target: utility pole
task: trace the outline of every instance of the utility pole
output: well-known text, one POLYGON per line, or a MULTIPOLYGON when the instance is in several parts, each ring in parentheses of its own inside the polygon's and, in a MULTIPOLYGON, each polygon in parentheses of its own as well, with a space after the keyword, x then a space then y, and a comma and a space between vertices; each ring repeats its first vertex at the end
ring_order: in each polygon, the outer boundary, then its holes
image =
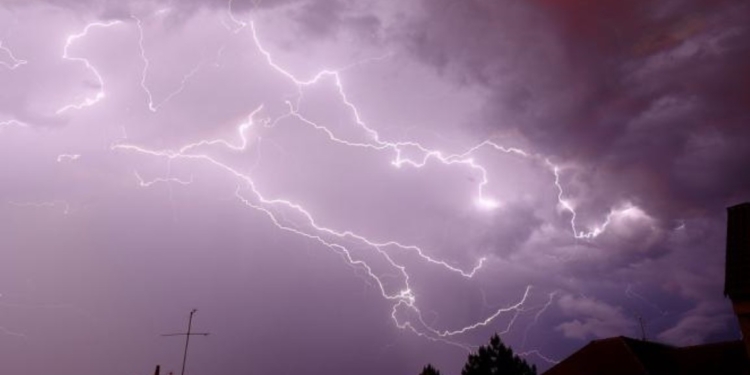
POLYGON ((189 316, 188 328, 186 333, 180 333, 164 334, 161 336, 186 336, 186 339, 184 351, 181 375, 184 375, 189 342, 190 336, 195 335, 204 336, 208 336, 210 333, 192 333, 191 328, 193 316, 197 311, 197 309, 192 309, 189 316))

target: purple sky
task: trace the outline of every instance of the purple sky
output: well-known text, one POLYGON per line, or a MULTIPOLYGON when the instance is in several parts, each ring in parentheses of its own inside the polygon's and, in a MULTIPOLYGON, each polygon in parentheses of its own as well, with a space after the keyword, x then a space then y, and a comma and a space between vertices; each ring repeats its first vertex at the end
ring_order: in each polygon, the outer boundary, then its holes
POLYGON ((594 339, 620 335, 640 337, 639 316, 650 340, 680 345, 735 339, 741 335, 722 290, 726 206, 750 199, 750 6, 743 1, 687 0, 660 1, 506 0, 371 2, 347 0, 223 1, 7 0, 0 4, 0 265, 0 374, 148 374, 156 366, 179 372, 183 341, 159 335, 184 330, 189 309, 198 308, 193 327, 212 335, 191 340, 188 374, 416 374, 428 361, 447 374, 458 374, 469 351, 499 331, 505 342, 543 369, 594 339))

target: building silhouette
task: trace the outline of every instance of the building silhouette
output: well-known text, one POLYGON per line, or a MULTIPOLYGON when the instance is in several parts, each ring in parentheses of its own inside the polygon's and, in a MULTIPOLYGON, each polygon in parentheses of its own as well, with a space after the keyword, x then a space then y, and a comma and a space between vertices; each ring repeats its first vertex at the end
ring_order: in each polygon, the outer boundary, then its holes
POLYGON ((750 303, 750 202, 728 207, 726 250, 725 286, 724 295, 730 298, 742 332, 743 340, 732 341, 684 347, 676 347, 659 343, 623 337, 617 337, 593 341, 544 373, 546 375, 708 375, 716 374, 727 375, 750 375, 750 303))

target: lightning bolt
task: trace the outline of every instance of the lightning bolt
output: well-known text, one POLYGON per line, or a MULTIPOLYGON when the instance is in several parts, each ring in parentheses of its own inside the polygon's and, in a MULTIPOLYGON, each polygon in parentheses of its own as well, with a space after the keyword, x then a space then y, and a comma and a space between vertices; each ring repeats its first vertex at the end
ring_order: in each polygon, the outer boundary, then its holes
POLYGON ((483 320, 456 330, 445 330, 439 331, 431 328, 423 321, 421 312, 415 307, 413 307, 418 313, 419 316, 422 323, 429 328, 431 332, 440 337, 447 337, 459 335, 478 328, 487 326, 497 318, 503 314, 512 312, 513 314, 506 328, 499 334, 504 334, 509 332, 514 324, 516 319, 521 312, 523 312, 523 306, 526 302, 530 294, 532 288, 531 286, 527 286, 521 299, 515 304, 505 307, 499 309, 494 313, 483 320))
MULTIPOLYGON (((6 328, 2 326, 0 326, 0 333, 10 336, 14 336, 19 338, 28 339, 28 338, 25 334, 13 331, 6 328)), ((0 294, 0 298, 4 295, 0 294)), ((1 306, 4 303, 0 303, 1 306)))
POLYGON ((59 154, 56 159, 58 163, 64 162, 66 161, 70 162, 78 160, 81 156, 80 154, 59 154))
MULTIPOLYGON (((205 150, 220 147, 235 152, 245 151, 249 144, 247 134, 256 122, 255 117, 264 107, 260 106, 248 115, 248 121, 238 126, 239 141, 231 142, 224 139, 200 140, 175 150, 157 150, 129 143, 116 143, 110 148, 170 160, 199 161, 213 166, 235 177, 240 183, 235 193, 237 200, 245 206, 266 216, 280 230, 314 241, 340 255, 350 265, 364 271, 368 278, 379 290, 383 298, 393 303, 391 316, 396 326, 430 340, 456 345, 468 350, 471 346, 454 341, 454 337, 493 324, 499 317, 511 315, 503 334, 510 331, 521 313, 532 310, 525 307, 532 288, 528 285, 516 303, 497 309, 483 320, 457 329, 438 329, 425 322, 405 264, 396 260, 393 254, 408 252, 414 254, 427 263, 469 279, 482 269, 486 259, 481 257, 473 268, 463 269, 431 256, 421 247, 388 240, 375 240, 349 230, 338 230, 320 225, 309 211, 291 200, 267 197, 256 184, 252 177, 209 155, 205 150), (363 247, 384 261, 398 276, 401 282, 397 290, 392 290, 371 264, 357 255, 363 247)), ((308 79, 301 79, 276 63, 269 51, 264 48, 253 22, 245 22, 235 17, 229 0, 228 5, 229 17, 236 27, 229 27, 231 33, 237 34, 249 25, 255 46, 270 67, 290 81, 297 89, 297 99, 285 101, 289 112, 275 119, 260 121, 261 125, 269 127, 278 126, 283 120, 293 118, 327 135, 329 141, 350 147, 364 148, 390 154, 392 158, 390 162, 396 168, 421 168, 430 163, 462 166, 480 175, 474 202, 480 209, 492 210, 503 204, 485 193, 491 181, 488 169, 475 160, 474 156, 479 150, 488 149, 500 153, 534 160, 551 172, 557 192, 558 206, 570 215, 570 228, 575 239, 594 239, 605 231, 614 212, 610 212, 603 223, 589 230, 579 229, 575 207, 566 196, 560 178, 560 168, 545 157, 516 148, 502 146, 488 139, 460 153, 448 153, 427 147, 416 141, 386 141, 362 119, 356 105, 348 98, 340 73, 347 68, 332 70, 322 70, 308 79), (352 141, 340 137, 332 130, 305 117, 299 110, 305 89, 325 80, 332 81, 342 102, 352 114, 355 124, 367 136, 365 141, 352 141)), ((104 79, 87 58, 70 56, 69 49, 77 40, 86 37, 93 28, 109 28, 123 21, 91 22, 80 32, 66 37, 62 59, 81 64, 97 79, 99 90, 95 95, 75 104, 68 104, 57 110, 57 114, 93 106, 106 97, 104 79)), ((140 84, 148 99, 148 110, 155 112, 185 89, 188 82, 202 67, 203 61, 184 76, 179 86, 159 102, 155 101, 147 84, 150 62, 145 52, 143 23, 133 15, 139 33, 138 44, 143 65, 140 84)), ((150 187, 158 183, 189 185, 194 181, 168 177, 145 180, 136 170, 135 175, 141 187, 150 187)), ((23 207, 63 207, 66 215, 70 208, 66 201, 8 203, 23 207)), ((12 64, 0 62, 5 67, 13 70, 27 63, 14 57, 11 51, 0 43, 0 48, 12 58, 12 64)), ((551 294, 549 300, 534 316, 533 325, 552 303, 555 294, 551 294)), ((60 154, 56 161, 73 161, 79 159, 79 154, 60 154)), ((11 120, 0 123, 0 128, 12 126, 27 126, 22 122, 11 120)), ((535 350, 520 355, 535 355, 551 363, 558 363, 535 350)))
POLYGON ((3 45, 3 41, 0 39, 0 51, 4 51, 8 55, 11 60, 10 63, 4 61, 0 61, 0 66, 3 66, 11 70, 14 70, 28 63, 28 61, 16 58, 13 53, 10 49, 3 45))
POLYGON ((80 109, 91 106, 104 99, 106 95, 104 89, 104 80, 96 68, 90 63, 88 59, 80 57, 71 57, 69 53, 69 48, 75 41, 88 35, 88 32, 93 28, 108 28, 122 23, 121 21, 115 20, 116 21, 100 22, 94 22, 86 25, 82 32, 70 35, 66 38, 66 42, 64 46, 62 59, 83 64, 96 78, 98 82, 99 90, 94 97, 85 98, 83 101, 77 104, 69 104, 62 107, 56 111, 58 115, 72 109, 80 110, 80 109))
MULTIPOLYGON (((540 317, 552 306, 555 297, 558 293, 558 291, 553 291, 548 296, 547 302, 540 307, 532 308, 528 309, 531 310, 538 309, 531 323, 525 329, 522 341, 520 346, 522 350, 526 348, 526 345, 529 331, 537 324, 540 317)), ((552 365, 557 364, 561 361, 550 358, 537 349, 531 349, 533 350, 528 350, 518 353, 519 356, 526 357, 533 355, 552 365)))
MULTIPOLYGON (((96 317, 89 312, 79 307, 69 304, 34 304, 11 302, 5 302, 0 299, 0 307, 13 309, 56 310, 67 310, 90 319, 94 319, 96 317)), ((27 335, 22 333, 10 330, 0 326, 0 333, 25 339, 30 339, 27 335)), ((4 297, 4 295, 0 294, 0 298, 4 297)))
POLYGON ((184 75, 179 86, 173 91, 166 95, 164 99, 159 103, 155 103, 152 93, 147 84, 148 71, 150 66, 150 62, 146 55, 144 44, 144 32, 142 22, 138 17, 131 15, 132 18, 136 21, 136 25, 139 32, 139 42, 140 56, 144 65, 142 71, 140 86, 147 95, 148 103, 148 107, 151 112, 157 112, 159 108, 181 93, 185 88, 189 80, 198 73, 205 63, 205 59, 200 61, 191 71, 184 75))
POLYGON ((28 339, 28 336, 22 333, 12 331, 2 326, 0 326, 0 333, 2 333, 6 335, 13 336, 25 339, 28 339))
POLYGON ((155 184, 160 183, 175 183, 186 186, 192 184, 193 180, 193 176, 191 176, 189 180, 182 180, 178 178, 169 178, 171 177, 163 178, 156 178, 148 181, 143 179, 139 173, 136 170, 134 173, 139 182, 139 186, 144 187, 149 187, 155 184))
POLYGON ((560 361, 558 360, 553 359, 542 354, 540 351, 536 350, 528 350, 530 351, 525 351, 517 354, 522 357, 527 357, 533 355, 552 365, 555 365, 560 363, 560 361))
POLYGON ((368 148, 381 151, 388 150, 394 152, 395 156, 391 163, 396 167, 409 166, 416 168, 420 168, 426 165, 429 161, 434 160, 446 165, 459 164, 464 165, 480 174, 481 180, 477 185, 477 195, 474 203, 481 208, 492 209, 500 206, 498 201, 485 195, 484 191, 489 182, 487 169, 479 164, 473 159, 472 155, 481 149, 486 148, 503 153, 533 159, 545 165, 554 176, 554 184, 558 192, 558 204, 571 215, 570 223, 572 232, 576 239, 592 239, 603 233, 609 224, 611 213, 607 217, 604 223, 589 231, 579 230, 576 222, 577 214, 572 204, 564 198, 565 193, 560 181, 560 168, 543 155, 531 154, 519 148, 503 146, 489 140, 484 141, 459 154, 448 154, 438 150, 429 149, 417 142, 409 141, 392 142, 381 140, 378 132, 368 126, 362 119, 356 106, 348 98, 341 80, 340 70, 322 70, 309 79, 303 80, 298 78, 274 62, 271 53, 264 48, 259 38, 255 25, 251 21, 250 26, 255 46, 265 58, 269 66, 287 78, 296 86, 298 94, 296 102, 287 101, 289 112, 286 116, 279 117, 274 124, 286 117, 294 117, 318 130, 325 132, 330 140, 351 147, 357 147, 368 148), (304 87, 313 85, 330 76, 334 81, 343 104, 351 110, 355 123, 362 129, 371 140, 370 142, 352 142, 336 137, 332 131, 307 119, 298 112, 299 103, 302 99, 304 87), (418 151, 423 156, 419 159, 411 159, 402 155, 409 150, 418 151))
POLYGON ((28 124, 15 120, 8 120, 0 122, 0 132, 3 128, 16 127, 26 127, 29 125, 28 124))
MULTIPOLYGON (((175 150, 159 150, 128 143, 118 143, 112 146, 112 150, 128 151, 169 160, 201 161, 209 164, 236 178, 241 184, 234 193, 242 204, 263 214, 279 229, 316 242, 340 255, 350 265, 362 269, 378 288, 383 298, 394 303, 391 316, 397 327, 411 331, 419 336, 464 347, 469 347, 448 339, 491 324, 500 316, 513 314, 504 332, 509 332, 518 316, 523 311, 531 290, 529 285, 517 303, 498 309, 486 318, 475 323, 453 330, 433 328, 424 321, 411 285, 407 266, 393 259, 393 251, 413 253, 428 263, 467 278, 472 278, 482 267, 485 261, 484 257, 470 270, 462 269, 430 256, 420 246, 403 244, 396 241, 377 241, 351 231, 343 231, 325 227, 317 223, 312 213, 291 200, 266 197, 251 176, 240 171, 200 150, 216 145, 238 153, 248 148, 247 132, 255 123, 255 116, 263 109, 262 104, 248 116, 249 120, 238 126, 239 141, 233 143, 224 139, 200 140, 175 150), (355 255, 358 248, 367 248, 386 262, 401 278, 401 288, 391 291, 369 263, 355 255)), ((490 182, 488 170, 472 157, 478 150, 487 148, 502 153, 535 160, 550 170, 554 178, 554 185, 558 191, 558 204, 571 215, 571 229, 575 238, 590 239, 599 236, 609 223, 609 215, 605 223, 588 232, 577 229, 575 208, 565 198, 558 167, 546 158, 517 148, 505 147, 488 140, 480 143, 461 153, 448 153, 428 148, 415 141, 386 141, 362 120, 358 108, 348 99, 340 74, 341 70, 323 70, 308 79, 300 79, 276 63, 270 52, 263 47, 254 23, 249 24, 255 46, 270 67, 288 79, 297 89, 297 99, 285 101, 289 112, 273 120, 260 121, 266 127, 276 126, 285 118, 295 118, 319 131, 325 133, 330 141, 350 147, 365 148, 393 154, 391 164, 395 167, 421 168, 431 162, 453 165, 457 164, 479 173, 481 180, 477 185, 475 203, 483 209, 493 209, 501 203, 485 195, 485 189, 490 182), (351 141, 339 137, 330 129, 306 118, 298 110, 305 88, 325 80, 332 79, 342 103, 351 111, 355 123, 366 135, 367 141, 351 141), (404 156, 409 152, 418 152, 418 158, 404 156)), ((535 321, 550 306, 553 295, 550 300, 535 316, 535 321)), ((169 178, 151 182, 167 182, 169 178)), ((245 26, 233 17, 233 22, 245 26)), ((138 176, 142 186, 145 182, 138 176)), ((231 15, 231 0, 228 7, 231 15)))
POLYGON ((546 303, 539 308, 532 321, 525 329, 523 339, 521 344, 521 348, 525 348, 529 331, 533 327, 538 323, 540 316, 546 312, 552 304, 556 295, 557 295, 558 291, 554 291, 548 295, 548 299, 546 303))
POLYGON ((23 202, 9 201, 8 204, 20 207, 48 208, 62 207, 64 215, 68 215, 70 211, 70 206, 68 202, 63 200, 54 200, 56 201, 34 202, 23 202))
MULTIPOLYGON (((394 241, 377 242, 350 231, 339 231, 319 225, 315 220, 312 214, 299 205, 288 200, 266 198, 260 191, 251 177, 204 153, 196 153, 194 150, 208 146, 221 145, 231 150, 237 151, 244 150, 248 143, 245 131, 254 124, 252 115, 250 120, 239 127, 240 131, 240 141, 236 144, 221 139, 213 140, 203 140, 184 146, 177 151, 167 150, 154 150, 131 144, 115 144, 112 149, 132 151, 147 155, 167 158, 171 160, 181 159, 205 161, 231 174, 244 184, 236 190, 236 196, 243 204, 264 214, 281 230, 315 241, 341 255, 350 265, 360 267, 377 286, 384 298, 395 302, 392 317, 400 328, 413 327, 411 323, 399 321, 397 314, 400 308, 406 308, 421 317, 410 283, 410 277, 405 266, 395 261, 388 250, 392 248, 416 253, 420 257, 430 263, 444 268, 467 278, 471 277, 482 267, 483 259, 470 271, 463 270, 429 256, 418 246, 404 245, 394 241), (401 277, 404 287, 396 291, 389 291, 385 284, 368 263, 356 257, 351 247, 346 245, 347 241, 368 247, 385 260, 401 277), (291 223, 286 217, 292 213, 300 223, 291 223)), ((522 300, 517 304, 505 309, 500 309, 484 321, 456 331, 439 331, 431 328, 420 318, 422 325, 438 339, 459 334, 488 324, 498 316, 509 311, 516 309, 525 302, 529 290, 528 288, 522 300)), ((263 107, 259 107, 252 113, 256 113, 263 107)))
POLYGON ((625 291, 626 296, 630 298, 636 299, 645 304, 654 310, 658 312, 661 316, 665 316, 669 314, 668 312, 662 309, 656 304, 650 301, 646 298, 633 290, 632 284, 628 284, 625 291))
MULTIPOLYGON (((233 29, 231 27, 227 27, 229 31, 235 34, 239 33, 243 29, 249 24, 248 23, 236 18, 233 11, 233 0, 229 0, 227 6, 228 14, 231 20, 237 27, 233 29)), ((256 1, 254 4, 256 8, 260 4, 256 1)))
POLYGON ((603 233, 609 225, 612 215, 616 212, 612 211, 605 218, 604 222, 589 231, 578 231, 576 222, 577 214, 572 203, 564 197, 565 193, 560 180, 560 168, 548 160, 544 160, 554 175, 554 184, 558 192, 557 198, 558 202, 558 206, 569 213, 571 217, 569 221, 572 233, 576 239, 592 239, 597 237, 603 233))

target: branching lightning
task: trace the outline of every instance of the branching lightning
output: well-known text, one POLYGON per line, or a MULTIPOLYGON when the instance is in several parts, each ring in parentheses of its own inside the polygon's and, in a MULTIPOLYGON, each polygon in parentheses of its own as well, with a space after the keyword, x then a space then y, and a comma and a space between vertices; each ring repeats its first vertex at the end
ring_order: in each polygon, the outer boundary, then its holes
MULTIPOLYGON (((523 339, 521 343, 521 348, 525 348, 525 345, 527 341, 529 330, 537 324, 540 317, 549 309, 553 302, 555 297, 558 292, 554 291, 548 295, 548 299, 546 303, 540 307, 538 307, 538 310, 533 319, 531 323, 525 328, 523 339)), ((534 308, 530 309, 533 310, 534 308)))
POLYGON ((0 66, 3 66, 11 70, 14 70, 28 63, 28 61, 21 59, 16 58, 13 53, 10 49, 3 45, 3 41, 0 39, 0 51, 4 51, 10 59, 10 63, 4 61, 0 61, 0 66))
MULTIPOLYGON (((238 19, 234 16, 233 5, 233 0, 228 0, 227 8, 229 17, 230 19, 237 27, 233 29, 231 27, 227 27, 232 33, 236 34, 240 32, 244 28, 248 26, 247 22, 238 19)), ((259 3, 255 2, 256 9, 259 3)))
MULTIPOLYGON (((301 206, 288 200, 267 198, 260 192, 252 178, 204 153, 193 152, 202 146, 221 145, 233 150, 243 150, 247 144, 247 137, 241 131, 241 143, 237 145, 224 140, 203 140, 183 147, 177 151, 163 150, 153 150, 130 144, 115 144, 112 149, 133 151, 152 156, 166 157, 171 160, 182 159, 205 161, 229 173, 243 182, 245 186, 237 189, 236 195, 242 203, 265 214, 280 229, 315 241, 339 254, 351 265, 361 267, 376 284, 384 298, 395 302, 392 316, 399 327, 405 327, 409 323, 399 322, 397 315, 399 309, 405 307, 416 314, 421 315, 416 305, 416 298, 409 283, 410 278, 405 266, 396 262, 389 253, 390 248, 416 252, 422 259, 468 278, 473 276, 481 267, 485 260, 481 260, 471 271, 462 270, 429 256, 419 247, 404 245, 394 241, 377 242, 350 231, 338 231, 319 225, 310 213, 301 206), (389 291, 382 279, 372 269, 368 263, 356 257, 348 242, 354 242, 368 247, 381 256, 401 275, 403 288, 396 291, 389 291), (296 215, 305 225, 289 223, 281 212, 296 215)), ((503 313, 516 309, 523 303, 528 295, 528 289, 522 301, 508 309, 500 309, 488 319, 475 325, 454 331, 438 331, 423 324, 432 333, 439 337, 453 336, 487 324, 503 313)), ((253 124, 251 115, 249 122, 241 125, 239 129, 248 129, 253 124)))
MULTIPOLYGON (((319 72, 310 79, 302 80, 297 78, 274 62, 271 53, 264 48, 259 38, 255 25, 251 21, 250 26, 255 44, 270 66, 291 81, 297 88, 299 94, 296 103, 288 102, 289 110, 288 116, 295 117, 318 130, 325 132, 330 140, 347 146, 369 148, 377 150, 391 150, 395 155, 391 162, 395 167, 410 166, 419 169, 432 160, 448 165, 455 164, 462 164, 475 171, 479 172, 482 178, 477 187, 477 195, 474 202, 481 208, 492 209, 498 206, 499 202, 492 198, 485 195, 484 191, 489 182, 487 169, 475 161, 472 155, 481 149, 486 148, 507 154, 511 154, 536 160, 549 168, 554 177, 554 184, 558 191, 558 204, 571 215, 570 224, 574 237, 580 239, 592 239, 603 233, 609 223, 610 215, 605 222, 590 231, 579 230, 576 223, 577 214, 573 205, 564 198, 564 190, 560 182, 559 167, 541 155, 531 154, 518 148, 501 146, 489 140, 484 141, 459 154, 447 154, 439 150, 432 150, 417 142, 411 141, 401 141, 397 142, 383 141, 375 130, 369 127, 362 119, 356 106, 348 98, 341 80, 340 71, 336 70, 324 70, 319 72), (299 102, 302 98, 304 87, 314 85, 326 77, 331 77, 334 81, 343 104, 351 110, 356 124, 365 131, 366 135, 371 139, 370 143, 351 142, 336 137, 332 131, 307 119, 298 112, 299 102), (423 156, 419 159, 411 159, 402 155, 408 150, 419 151, 423 156)), ((284 116, 273 122, 281 120, 284 116)))
POLYGON ((121 24, 121 21, 116 20, 114 21, 89 23, 80 33, 71 35, 67 37, 66 42, 64 46, 62 58, 70 61, 83 63, 87 69, 95 76, 98 82, 99 90, 94 97, 85 98, 83 101, 77 104, 69 104, 64 106, 57 110, 56 114, 61 114, 72 109, 80 109, 91 106, 104 99, 106 95, 104 89, 104 80, 96 68, 90 63, 88 59, 80 57, 71 57, 69 53, 70 46, 77 40, 88 35, 88 32, 93 28, 106 28, 121 24))
POLYGON ((138 43, 140 51, 140 56, 143 63, 140 85, 143 90, 146 94, 148 99, 148 107, 151 112, 157 112, 161 107, 183 91, 191 78, 197 74, 204 64, 204 59, 191 70, 191 71, 184 75, 179 86, 173 91, 166 95, 164 99, 157 104, 154 100, 153 95, 147 84, 148 71, 150 66, 150 62, 146 55, 144 44, 144 32, 142 22, 138 17, 131 15, 131 17, 136 21, 136 25, 139 32, 139 39, 138 43))
MULTIPOLYGON (((170 160, 189 160, 205 162, 233 176, 241 183, 235 194, 241 203, 265 215, 279 229, 316 242, 340 255, 348 264, 363 269, 385 299, 393 302, 392 318, 397 327, 408 330, 427 339, 446 342, 468 349, 467 345, 456 342, 451 338, 491 324, 501 316, 512 314, 504 333, 509 331, 520 313, 528 310, 524 308, 532 287, 527 288, 517 303, 498 309, 483 320, 457 329, 436 329, 426 323, 418 306, 418 299, 411 286, 407 266, 393 259, 393 251, 412 252, 424 261, 466 278, 472 278, 484 266, 485 258, 480 259, 472 269, 462 269, 430 256, 420 246, 403 244, 396 241, 378 241, 348 230, 337 230, 320 225, 311 212, 291 200, 266 197, 251 176, 209 155, 205 149, 211 146, 220 146, 232 151, 245 151, 248 146, 247 134, 257 121, 255 116, 263 109, 262 104, 249 114, 248 121, 238 126, 239 141, 234 143, 223 139, 204 139, 183 146, 176 150, 160 150, 127 143, 119 143, 112 146, 113 150, 127 151, 170 160), (385 261, 399 275, 401 286, 396 291, 389 287, 368 262, 359 257, 355 249, 366 248, 385 261)), ((276 119, 259 121, 266 127, 276 126, 285 118, 293 117, 325 134, 330 141, 349 147, 365 148, 393 154, 391 164, 395 167, 421 168, 431 162, 447 165, 461 165, 480 174, 482 180, 477 184, 475 203, 481 208, 492 209, 501 204, 484 193, 490 182, 488 170, 474 159, 473 155, 480 149, 488 149, 515 156, 533 159, 549 169, 554 177, 554 185, 558 192, 558 204, 571 215, 571 228, 576 239, 591 239, 601 234, 609 223, 609 216, 605 223, 589 232, 578 230, 576 223, 576 210, 564 197, 564 191, 559 179, 559 168, 544 157, 516 148, 502 146, 488 140, 480 143, 462 153, 452 154, 428 148, 415 141, 387 141, 363 121, 356 106, 347 96, 339 70, 322 70, 309 79, 300 79, 274 62, 271 53, 264 48, 253 22, 247 24, 232 17, 232 21, 242 27, 249 24, 255 46, 270 67, 286 78, 297 88, 297 100, 287 101, 288 112, 276 119), (341 101, 351 112, 356 125, 368 137, 366 142, 352 142, 339 137, 330 129, 306 118, 299 110, 305 88, 317 84, 325 79, 333 80, 341 101), (406 152, 419 153, 419 158, 405 157, 406 152)), ((157 182, 186 182, 172 179, 158 179, 147 183, 137 175, 142 187, 157 182)), ((552 304, 553 294, 535 316, 534 321, 552 304)), ((145 65, 144 80, 148 62, 141 47, 145 65)), ((528 351, 546 360, 552 361, 537 352, 528 351)), ((140 23, 137 19, 139 26, 142 46, 143 35, 140 23)))
MULTIPOLYGON (((280 230, 313 241, 338 254, 351 266, 362 270, 384 299, 392 303, 391 317, 397 327, 430 340, 443 342, 469 350, 472 346, 456 341, 458 336, 494 324, 502 317, 509 317, 502 333, 510 332, 520 314, 538 309, 531 324, 524 331, 524 344, 529 330, 552 304, 555 293, 550 294, 547 303, 540 307, 526 308, 533 287, 528 285, 515 303, 496 309, 484 319, 460 328, 436 328, 426 322, 420 309, 419 300, 413 289, 408 265, 395 259, 395 252, 414 254, 425 263, 470 280, 482 269, 488 259, 480 258, 473 267, 464 269, 430 256, 428 251, 416 245, 406 244, 393 240, 373 239, 360 233, 323 226, 315 218, 314 214, 292 200, 272 197, 261 189, 252 176, 207 153, 216 146, 236 153, 249 149, 248 133, 259 124, 266 127, 279 126, 283 120, 292 118, 326 135, 329 141, 348 147, 368 149, 387 154, 393 167, 420 169, 431 163, 462 166, 480 175, 473 204, 482 209, 493 210, 503 203, 485 192, 492 182, 489 170, 475 159, 479 150, 489 150, 511 156, 532 160, 550 172, 557 195, 558 206, 570 216, 570 229, 575 239, 591 240, 604 233, 615 211, 610 212, 603 223, 589 230, 579 229, 575 207, 566 197, 560 178, 560 168, 543 156, 517 148, 502 146, 490 140, 483 141, 459 153, 450 153, 427 147, 416 141, 387 141, 363 120, 357 107, 348 97, 342 79, 342 69, 321 71, 307 79, 299 78, 275 62, 272 55, 264 46, 253 22, 246 22, 236 18, 232 11, 232 0, 228 1, 229 16, 235 27, 227 27, 235 35, 249 26, 254 45, 269 67, 288 80, 297 90, 296 99, 286 101, 288 112, 274 119, 257 119, 264 106, 259 106, 248 115, 248 120, 237 126, 238 139, 231 141, 224 139, 202 139, 175 149, 155 149, 126 142, 128 136, 111 146, 112 150, 127 151, 143 155, 167 159, 169 163, 180 160, 206 163, 236 178, 240 184, 234 193, 239 203, 264 215, 280 230), (327 80, 335 85, 339 99, 351 114, 354 124, 366 136, 364 141, 352 141, 341 137, 328 127, 311 120, 299 111, 305 89, 327 80), (362 255, 362 249, 384 261, 400 281, 395 289, 362 255)), ((65 40, 62 59, 84 65, 97 80, 98 93, 77 103, 66 105, 57 110, 57 114, 92 106, 105 98, 105 83, 100 73, 86 58, 71 56, 69 48, 95 28, 108 28, 123 23, 116 21, 88 23, 80 33, 69 35, 65 40)), ((179 87, 157 102, 147 84, 150 65, 144 46, 144 31, 141 19, 131 15, 138 30, 138 43, 142 67, 140 85, 147 97, 149 111, 155 112, 185 89, 188 82, 203 67, 203 61, 184 76, 179 87)), ((135 175, 140 187, 147 188, 159 183, 189 185, 193 182, 193 176, 188 180, 171 177, 145 179, 135 170, 135 175)), ((64 201, 46 202, 8 202, 19 207, 61 207, 66 215, 71 207, 64 201)), ((0 62, 4 66, 12 70, 28 63, 14 57, 11 51, 0 43, 0 48, 12 58, 11 64, 0 62)), ((519 353, 524 356, 534 355, 550 363, 558 363, 535 350, 519 353)), ((78 160, 80 154, 59 154, 57 162, 78 160)), ((26 125, 19 120, 0 121, 0 128, 26 125)), ((12 334, 0 327, 0 332, 12 334)))

